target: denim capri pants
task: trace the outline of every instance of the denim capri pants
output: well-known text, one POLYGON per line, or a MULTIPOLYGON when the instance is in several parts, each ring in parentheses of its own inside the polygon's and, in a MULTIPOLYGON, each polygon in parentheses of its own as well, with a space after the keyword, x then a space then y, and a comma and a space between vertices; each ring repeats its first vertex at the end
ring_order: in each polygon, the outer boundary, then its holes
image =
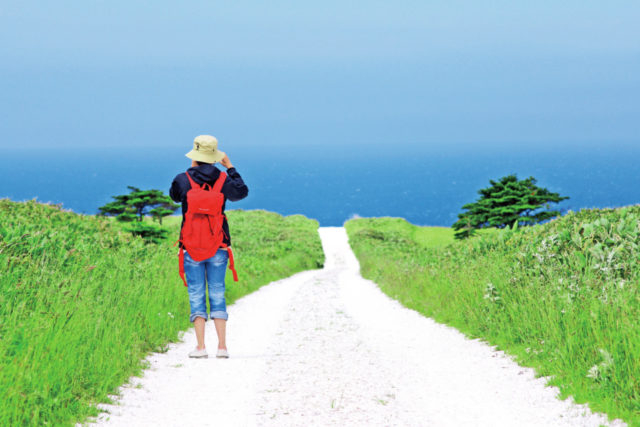
POLYGON ((206 289, 208 284, 208 291, 210 310, 210 318, 228 319, 228 314, 226 310, 225 289, 225 277, 228 260, 228 252, 219 248, 214 256, 199 262, 193 260, 186 250, 184 256, 184 267, 188 289, 190 305, 190 321, 193 322, 198 316, 207 320, 206 289))

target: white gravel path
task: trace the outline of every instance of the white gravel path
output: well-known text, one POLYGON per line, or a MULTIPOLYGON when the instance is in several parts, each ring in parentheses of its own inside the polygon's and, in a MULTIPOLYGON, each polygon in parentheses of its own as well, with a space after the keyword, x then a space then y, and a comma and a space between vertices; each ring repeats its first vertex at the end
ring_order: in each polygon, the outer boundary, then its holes
MULTIPOLYGON (((477 340, 470 340, 454 329, 437 323, 403 307, 382 293, 375 284, 360 277, 358 263, 349 246, 344 228, 319 228, 327 260, 324 270, 304 272, 266 286, 229 306, 228 339, 230 359, 189 359, 186 354, 196 345, 193 330, 185 333, 182 343, 171 345, 167 353, 151 355, 148 359, 150 366, 142 378, 132 378, 129 385, 123 386, 117 405, 100 405, 107 411, 98 418, 98 424, 122 426, 252 426, 256 425, 455 426, 576 426, 625 425, 619 421, 608 424, 604 415, 591 413, 588 407, 556 399, 557 389, 545 386, 545 379, 535 379, 533 370, 521 367, 500 352, 477 340)), ((207 346, 212 353, 217 344, 212 322, 207 322, 207 346)))

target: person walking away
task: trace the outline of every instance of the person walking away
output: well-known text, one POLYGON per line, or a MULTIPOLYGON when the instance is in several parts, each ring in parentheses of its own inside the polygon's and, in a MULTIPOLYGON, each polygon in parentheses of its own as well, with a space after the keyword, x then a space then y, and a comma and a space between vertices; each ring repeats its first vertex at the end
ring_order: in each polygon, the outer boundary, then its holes
MULTIPOLYGON (((227 155, 218 149, 218 142, 215 137, 208 135, 200 135, 194 139, 193 149, 185 155, 192 160, 191 166, 186 172, 176 175, 171 185, 169 194, 174 201, 182 204, 182 220, 180 236, 181 261, 184 257, 181 267, 184 271, 183 279, 188 288, 190 307, 190 321, 194 324, 198 346, 188 354, 191 358, 208 358, 205 346, 205 326, 208 316, 213 319, 218 339, 217 358, 229 358, 226 342, 226 322, 228 318, 225 295, 225 272, 231 254, 230 268, 233 268, 233 255, 226 249, 231 247, 231 240, 228 223, 224 212, 226 201, 238 201, 248 196, 248 188, 227 155), (187 193, 202 190, 209 191, 219 191, 223 196, 221 212, 222 218, 222 242, 213 255, 206 259, 196 261, 195 249, 189 254, 189 245, 185 246, 183 239, 183 233, 185 226, 185 218, 193 214, 189 210, 187 193), (227 169, 226 174, 216 167, 217 162, 227 169), (210 310, 207 314, 207 287, 210 310)), ((209 242, 216 246, 217 242, 209 242)))

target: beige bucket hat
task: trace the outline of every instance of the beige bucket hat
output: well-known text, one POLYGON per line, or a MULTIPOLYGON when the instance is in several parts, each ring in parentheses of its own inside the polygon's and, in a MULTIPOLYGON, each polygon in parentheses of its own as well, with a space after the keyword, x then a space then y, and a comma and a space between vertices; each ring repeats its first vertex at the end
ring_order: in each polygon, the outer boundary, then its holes
POLYGON ((186 154, 186 157, 201 162, 210 163, 212 164, 220 161, 227 155, 218 149, 218 142, 216 138, 210 135, 199 135, 194 140, 194 145, 192 150, 186 154))

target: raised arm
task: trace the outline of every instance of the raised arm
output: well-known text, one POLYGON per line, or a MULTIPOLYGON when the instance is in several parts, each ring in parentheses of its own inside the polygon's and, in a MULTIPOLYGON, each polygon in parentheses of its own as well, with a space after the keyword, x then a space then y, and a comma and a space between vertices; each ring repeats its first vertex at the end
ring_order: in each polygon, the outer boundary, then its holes
POLYGON ((220 162, 221 165, 227 168, 227 178, 223 186, 222 192, 229 201, 238 201, 248 196, 248 188, 240 175, 232 164, 226 155, 220 162))

